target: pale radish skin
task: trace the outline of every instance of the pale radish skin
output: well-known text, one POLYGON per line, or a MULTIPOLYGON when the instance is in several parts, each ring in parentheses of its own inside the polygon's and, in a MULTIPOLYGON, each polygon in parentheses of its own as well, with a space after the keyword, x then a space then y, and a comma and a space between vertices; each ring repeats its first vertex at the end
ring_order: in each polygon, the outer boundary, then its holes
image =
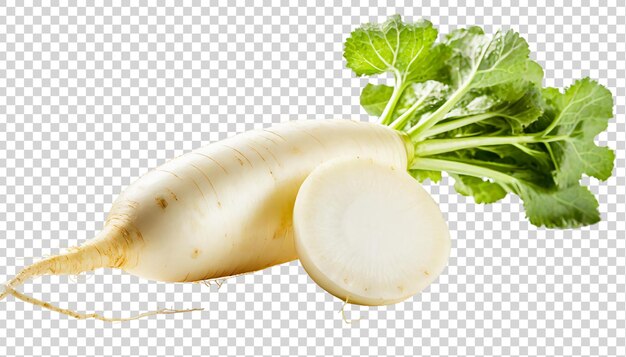
POLYGON ((402 133, 381 125, 347 120, 324 120, 320 121, 295 121, 277 125, 268 129, 249 132, 204 147, 174 159, 146 174, 126 189, 113 204, 101 233, 92 240, 63 254, 47 258, 25 268, 7 284, 0 298, 10 295, 35 304, 80 318, 93 318, 112 320, 95 314, 85 315, 62 309, 21 294, 14 289, 30 278, 43 275, 77 274, 101 268, 117 268, 138 276, 154 280, 172 282, 191 282, 248 273, 293 260, 297 258, 293 240, 292 217, 294 203, 301 184, 314 168, 327 161, 344 156, 370 158, 405 170, 413 147, 402 133))
POLYGON ((345 157, 323 163, 308 176, 299 190, 294 209, 294 236, 299 260, 311 278, 321 287, 333 295, 346 302, 363 305, 387 305, 400 302, 423 290, 439 276, 447 264, 451 245, 447 224, 437 204, 415 179, 407 173, 404 167, 378 162, 371 158, 355 158, 345 157))

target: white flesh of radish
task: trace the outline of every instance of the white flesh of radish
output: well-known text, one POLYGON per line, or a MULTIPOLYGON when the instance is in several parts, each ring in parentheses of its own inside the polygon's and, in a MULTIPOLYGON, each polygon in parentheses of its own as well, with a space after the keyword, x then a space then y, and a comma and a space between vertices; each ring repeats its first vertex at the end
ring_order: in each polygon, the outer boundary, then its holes
POLYGON ((328 162, 315 169, 303 183, 298 194, 294 210, 294 222, 296 249, 302 265, 316 283, 335 296, 350 303, 366 305, 387 305, 405 300, 425 288, 436 279, 446 266, 450 250, 450 240, 447 225, 438 206, 418 182, 407 173, 404 167, 393 165, 388 162, 380 163, 368 158, 345 158, 328 162))

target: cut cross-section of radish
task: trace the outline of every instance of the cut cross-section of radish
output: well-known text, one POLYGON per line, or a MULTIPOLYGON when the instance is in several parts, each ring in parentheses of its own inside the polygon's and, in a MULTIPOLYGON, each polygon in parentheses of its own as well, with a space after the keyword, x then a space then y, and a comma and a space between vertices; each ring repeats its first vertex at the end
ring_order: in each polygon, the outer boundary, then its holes
POLYGON ((434 281, 447 265, 450 249, 450 240, 447 225, 438 206, 421 185, 402 168, 381 164, 370 159, 342 158, 321 165, 308 176, 298 192, 294 210, 294 227, 296 251, 305 270, 317 284, 333 295, 350 303, 366 305, 385 305, 400 302, 421 291, 434 281))

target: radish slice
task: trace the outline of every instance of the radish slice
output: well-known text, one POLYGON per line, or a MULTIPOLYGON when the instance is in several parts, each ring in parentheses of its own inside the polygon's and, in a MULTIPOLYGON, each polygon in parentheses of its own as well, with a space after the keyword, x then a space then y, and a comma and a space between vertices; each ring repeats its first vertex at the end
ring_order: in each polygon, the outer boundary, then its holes
POLYGON ((299 190, 294 209, 294 235, 296 250, 302 265, 313 280, 321 287, 333 295, 350 303, 364 305, 387 305, 402 301, 425 289, 443 270, 447 263, 451 245, 447 226, 439 207, 421 185, 402 168, 381 164, 370 159, 342 158, 322 164, 309 175, 299 190))

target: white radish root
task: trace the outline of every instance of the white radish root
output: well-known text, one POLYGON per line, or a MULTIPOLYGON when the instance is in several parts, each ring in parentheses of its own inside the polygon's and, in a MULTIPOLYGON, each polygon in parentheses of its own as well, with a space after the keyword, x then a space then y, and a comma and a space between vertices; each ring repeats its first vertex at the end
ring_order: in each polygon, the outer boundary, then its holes
MULTIPOLYGON (((381 125, 345 120, 290 122, 236 136, 183 155, 147 173, 122 192, 114 203, 102 231, 97 238, 60 255, 48 257, 25 268, 6 284, 6 289, 0 293, 0 299, 10 295, 30 303, 78 318, 90 317, 111 320, 98 315, 75 313, 26 296, 16 290, 24 281, 43 275, 74 275, 101 268, 118 268, 137 276, 154 280, 172 282, 191 282, 217 279, 256 271, 296 259, 292 225, 293 207, 299 187, 312 170, 324 162, 346 155, 375 159, 405 169, 412 150, 402 133, 381 125)), ((173 310, 162 310, 157 313, 171 313, 173 310)))

